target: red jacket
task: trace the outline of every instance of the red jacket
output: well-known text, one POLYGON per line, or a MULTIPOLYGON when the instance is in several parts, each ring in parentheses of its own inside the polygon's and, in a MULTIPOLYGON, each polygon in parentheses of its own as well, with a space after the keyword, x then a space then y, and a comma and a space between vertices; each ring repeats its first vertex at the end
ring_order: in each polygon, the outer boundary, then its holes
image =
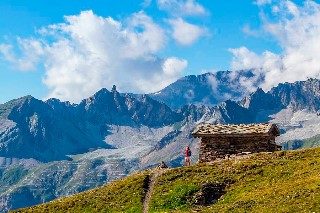
POLYGON ((185 157, 190 157, 191 156, 191 152, 190 149, 185 149, 185 153, 184 151, 185 157))

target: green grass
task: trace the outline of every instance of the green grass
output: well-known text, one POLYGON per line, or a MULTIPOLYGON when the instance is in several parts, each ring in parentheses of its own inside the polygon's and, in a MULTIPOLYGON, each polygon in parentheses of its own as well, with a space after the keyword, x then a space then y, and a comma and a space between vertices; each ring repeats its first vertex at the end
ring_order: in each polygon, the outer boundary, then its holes
MULTIPOLYGON (((320 206, 320 148, 292 151, 282 151, 271 153, 260 153, 252 156, 248 159, 215 162, 211 165, 202 164, 169 170, 158 178, 154 190, 149 207, 149 212, 260 212, 319 212, 320 206), (205 182, 218 182, 226 184, 225 193, 216 203, 210 206, 194 206, 194 196, 205 182)), ((148 174, 144 172, 80 194, 27 209, 23 209, 17 212, 141 212, 144 193, 143 186, 148 174)))
POLYGON ((147 172, 137 174, 131 176, 97 188, 77 194, 73 196, 58 199, 51 202, 28 208, 14 211, 12 212, 28 212, 32 213, 43 212, 59 212, 63 213, 70 212, 129 212, 135 213, 138 212, 142 212, 142 204, 145 194, 144 186, 146 179, 148 176, 147 172))
POLYGON ((320 148, 295 151, 283 151, 269 154, 263 153, 255 155, 249 159, 241 160, 240 162, 224 161, 215 163, 213 166, 198 165, 188 168, 182 168, 168 172, 159 179, 151 204, 151 212, 189 212, 195 208, 200 212, 295 212, 312 211, 317 212, 320 208, 320 148), (176 186, 188 188, 192 186, 196 189, 200 189, 200 185, 206 182, 223 182, 227 184, 226 192, 217 203, 208 207, 199 207, 192 205, 192 195, 186 194, 179 204, 172 205, 170 198, 178 197, 181 195, 173 190, 176 186))

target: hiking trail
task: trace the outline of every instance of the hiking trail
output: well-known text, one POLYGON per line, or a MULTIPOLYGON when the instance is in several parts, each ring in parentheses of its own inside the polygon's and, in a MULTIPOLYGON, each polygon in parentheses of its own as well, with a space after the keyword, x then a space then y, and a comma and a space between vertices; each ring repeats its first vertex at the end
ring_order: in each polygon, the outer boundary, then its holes
POLYGON ((168 171, 168 169, 158 169, 154 171, 150 174, 150 179, 148 185, 147 190, 143 204, 143 213, 148 213, 149 203, 151 199, 152 194, 154 190, 155 183, 158 177, 162 175, 164 173, 168 171))

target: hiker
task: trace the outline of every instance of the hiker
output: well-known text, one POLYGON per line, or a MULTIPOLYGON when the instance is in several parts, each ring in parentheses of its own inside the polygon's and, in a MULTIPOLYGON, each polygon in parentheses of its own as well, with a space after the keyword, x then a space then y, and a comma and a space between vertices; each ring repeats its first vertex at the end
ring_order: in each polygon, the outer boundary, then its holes
POLYGON ((185 160, 186 166, 190 166, 190 161, 191 151, 189 147, 190 146, 186 146, 184 153, 185 157, 185 160))

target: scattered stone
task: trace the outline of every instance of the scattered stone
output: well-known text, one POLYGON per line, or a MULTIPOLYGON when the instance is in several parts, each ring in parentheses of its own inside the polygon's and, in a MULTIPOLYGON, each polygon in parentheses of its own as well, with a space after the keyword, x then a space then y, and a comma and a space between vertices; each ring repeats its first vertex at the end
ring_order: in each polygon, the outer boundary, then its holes
POLYGON ((157 167, 157 169, 163 169, 168 168, 168 167, 163 160, 157 167))
POLYGON ((213 183, 207 182, 201 186, 200 191, 196 193, 193 197, 193 204, 201 206, 208 206, 213 204, 217 202, 222 195, 225 194, 226 190, 225 192, 226 185, 225 183, 217 182, 213 183))

